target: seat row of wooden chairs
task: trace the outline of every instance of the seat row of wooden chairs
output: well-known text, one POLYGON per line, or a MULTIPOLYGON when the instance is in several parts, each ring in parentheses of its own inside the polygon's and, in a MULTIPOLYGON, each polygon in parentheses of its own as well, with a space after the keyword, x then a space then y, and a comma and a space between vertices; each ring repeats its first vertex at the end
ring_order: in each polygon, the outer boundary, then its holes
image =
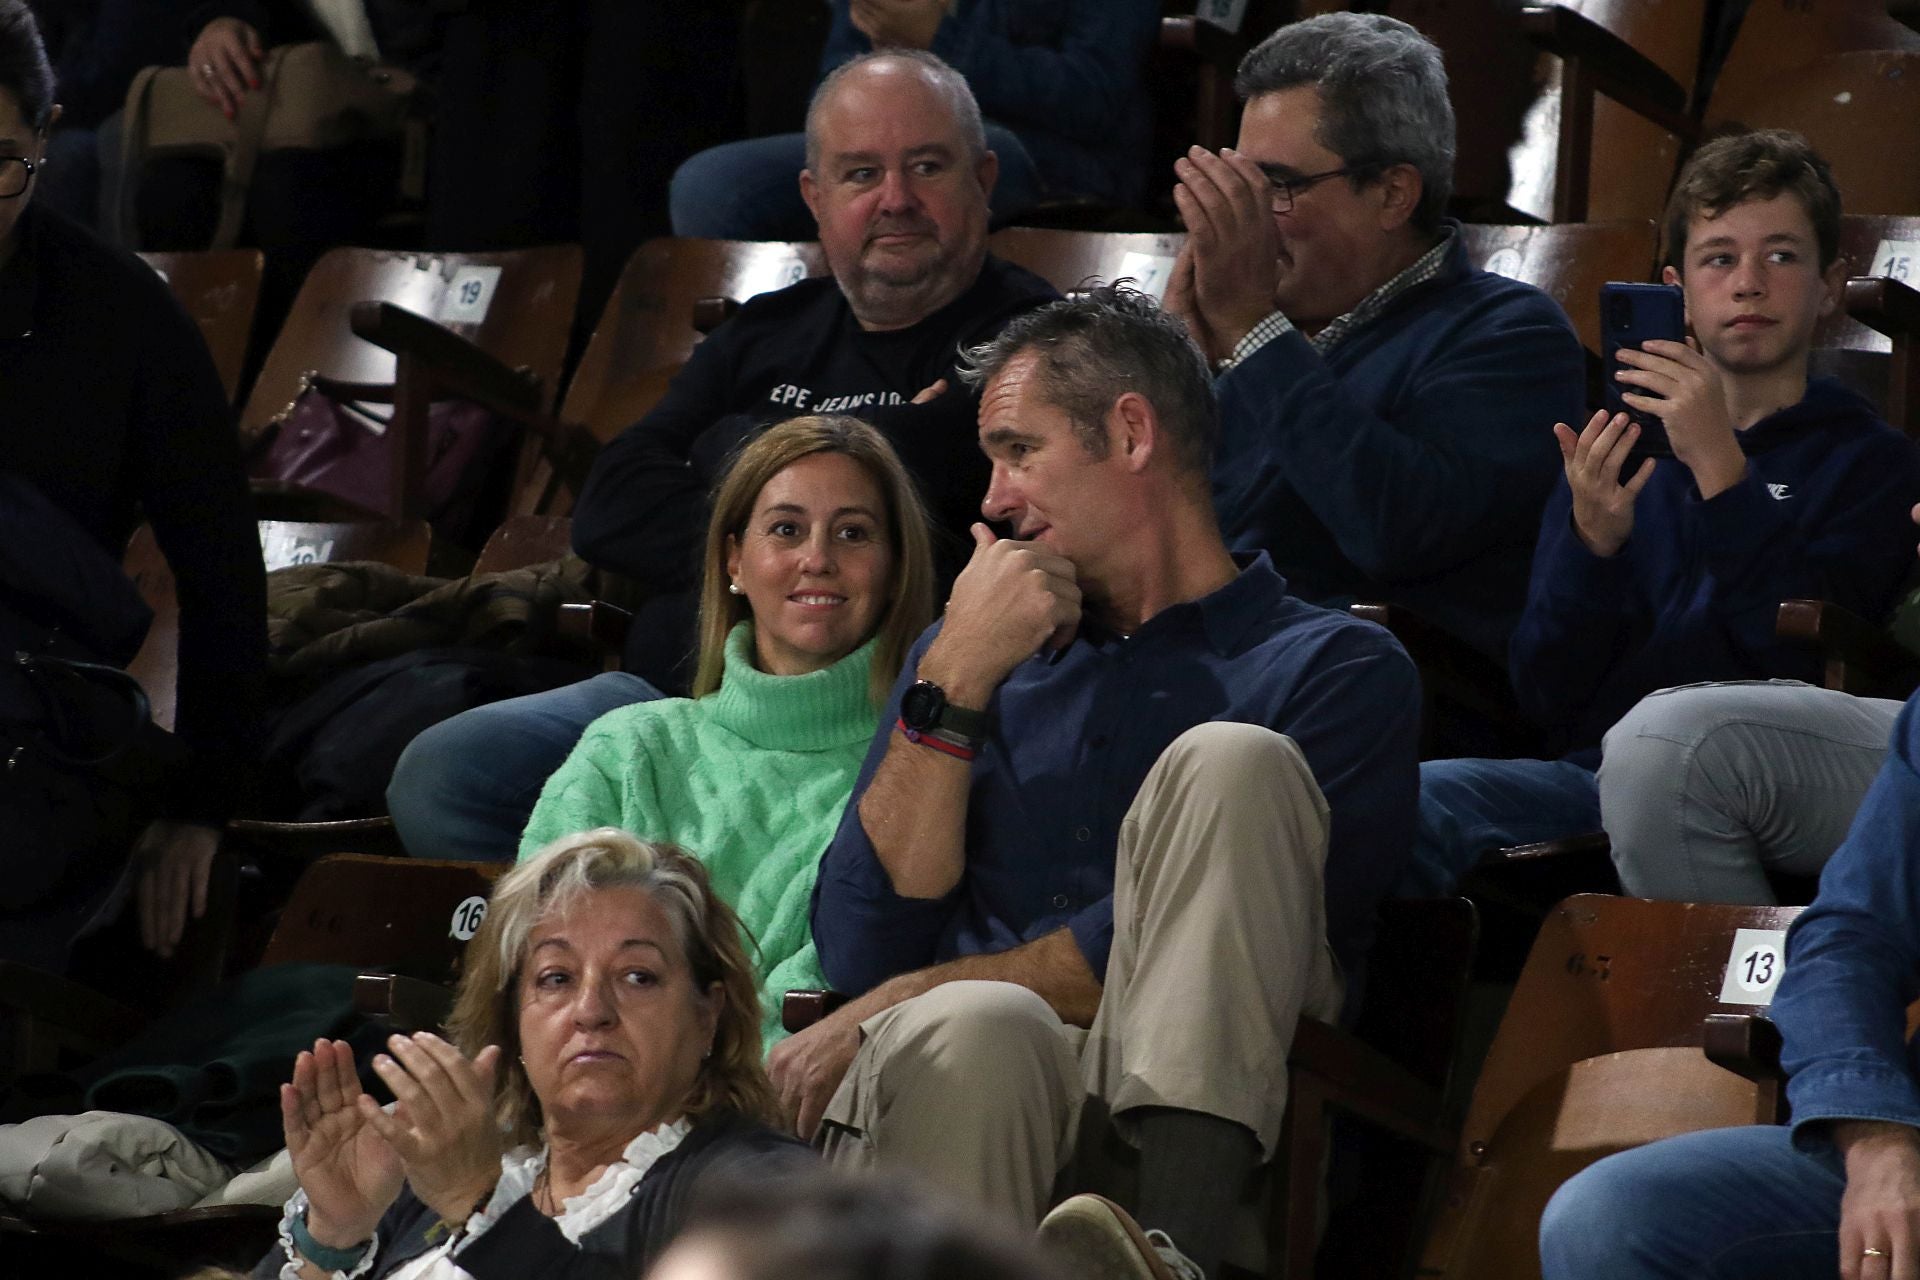
MULTIPOLYGON (((258 437, 316 373, 395 403, 396 480, 389 509, 375 513, 282 493, 262 494, 262 514, 289 519, 331 519, 378 514, 403 521, 424 515, 425 414, 433 400, 458 395, 480 402, 528 427, 508 512, 565 513, 593 451, 655 404, 702 335, 743 299, 825 272, 817 244, 662 240, 644 244, 627 267, 571 378, 563 378, 568 319, 579 287, 580 251, 570 246, 487 254, 427 254, 343 249, 326 254, 311 272, 238 415, 243 440, 258 437)), ((1920 322, 1920 295, 1902 280, 1872 273, 1900 261, 1920 235, 1920 218, 1849 217, 1842 246, 1851 272, 1847 313, 1827 320, 1818 336, 1823 362, 1882 402, 1890 419, 1914 429, 1920 378, 1909 335, 1920 322)), ((1600 349, 1596 298, 1602 281, 1651 278, 1657 244, 1651 221, 1545 226, 1473 225, 1465 229, 1471 258, 1488 268, 1538 285, 1560 301, 1591 352, 1600 349)), ((1182 236, 1010 228, 994 234, 993 250, 1068 290, 1091 278, 1164 279, 1182 236)), ((251 323, 258 255, 238 253, 172 256, 160 262, 231 379, 251 323)))
MULTIPOLYGON (((1303 0, 1295 6, 1262 6, 1236 34, 1182 31, 1177 41, 1204 70, 1197 123, 1204 146, 1232 137, 1237 111, 1223 91, 1241 54, 1283 21, 1338 10, 1382 11, 1417 28, 1437 44, 1445 57, 1458 128, 1454 207, 1466 218, 1573 222, 1659 215, 1681 160, 1701 138, 1723 127, 1789 128, 1803 133, 1830 162, 1850 211, 1896 215, 1920 210, 1920 172, 1891 158, 1911 154, 1920 138, 1920 34, 1890 16, 1885 0, 1752 0, 1719 67, 1702 69, 1717 53, 1707 40, 1727 8, 1704 0, 1576 0, 1509 6, 1474 0, 1389 0, 1385 3, 1303 0)), ((1169 18, 1164 44, 1176 44, 1175 27, 1195 20, 1169 18)))
MULTIPOLYGON (((1765 1061, 1770 1028, 1758 1024, 1784 958, 1782 933, 1798 909, 1709 906, 1582 895, 1558 904, 1541 928, 1472 1090, 1463 1121, 1452 1119, 1447 1094, 1467 992, 1475 913, 1464 900, 1389 904, 1368 975, 1369 995, 1352 1030, 1303 1021, 1290 1054, 1292 1100, 1273 1189, 1270 1277, 1406 1273, 1417 1252, 1422 1276, 1530 1278, 1539 1274, 1535 1241, 1541 1209, 1562 1181, 1607 1154, 1675 1133, 1781 1119, 1781 1092, 1765 1061), (1336 1113, 1354 1117, 1408 1144, 1410 1175, 1385 1183, 1370 1169, 1361 1230, 1336 1208, 1326 1241, 1319 1236, 1328 1122, 1336 1113)), ((363 966, 356 1004, 404 1029, 436 1025, 494 870, 482 865, 333 855, 314 864, 301 879, 261 963, 320 961, 363 966)), ((83 1243, 131 1260, 246 1262, 270 1241, 277 1207, 186 1210, 132 1222, 64 1227, 0 1212, 0 1235, 18 1246, 83 1243)), ((66 1053, 109 1045, 138 1029, 148 1017, 79 987, 0 963, 0 1001, 21 1028, 14 1066, 46 1067, 66 1053)))

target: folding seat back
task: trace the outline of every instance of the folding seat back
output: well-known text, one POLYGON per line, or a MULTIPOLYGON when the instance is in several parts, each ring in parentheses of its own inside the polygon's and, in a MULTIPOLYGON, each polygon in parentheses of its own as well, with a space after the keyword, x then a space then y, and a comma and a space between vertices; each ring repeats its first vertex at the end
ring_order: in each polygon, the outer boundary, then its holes
POLYGON ((1109 282, 1128 276, 1144 291, 1164 298, 1172 266, 1185 240, 1184 234, 1082 231, 1010 226, 993 234, 988 241, 991 253, 1035 273, 1064 294, 1084 287, 1089 281, 1109 282))
POLYGON ((1888 420, 1912 436, 1920 437, 1920 363, 1914 356, 1914 336, 1920 328, 1920 216, 1848 215, 1843 218, 1840 251, 1847 264, 1848 282, 1844 307, 1822 321, 1814 336, 1813 371, 1837 376, 1877 403, 1888 420))
POLYGON ((1743 87, 1731 86, 1715 93, 1707 126, 1735 124, 1758 128, 1785 128, 1800 132, 1828 161, 1850 212, 1857 214, 1910 214, 1920 209, 1920 167, 1910 161, 1920 143, 1920 47, 1834 53, 1743 87))
MULTIPOLYGON (((267 571, 293 564, 355 560, 378 561, 415 574, 426 572, 431 532, 423 519, 408 522, 362 521, 331 523, 278 521, 258 522, 264 562, 267 571)), ((150 526, 142 524, 131 538, 122 565, 155 615, 147 636, 128 668, 148 694, 155 724, 170 731, 174 725, 177 688, 179 607, 175 580, 150 526)))
POLYGON ((1538 1277, 1537 1231, 1542 1209, 1560 1183, 1603 1156, 1676 1133, 1774 1120, 1779 1086, 1746 1079, 1707 1060, 1701 1050, 1707 1014, 1752 1012, 1769 1004, 1784 963, 1784 932, 1799 908, 1669 903, 1586 894, 1566 899, 1550 912, 1535 941, 1475 1085, 1449 1186, 1423 1259, 1421 1276, 1493 1279, 1538 1277))
POLYGON ((239 249, 197 252, 149 252, 138 255, 166 279, 180 303, 199 328, 213 358, 230 402, 237 403, 246 352, 255 316, 265 259, 259 250, 239 249))
MULTIPOLYGON (((389 431, 394 443, 384 501, 358 503, 281 485, 255 484, 261 507, 268 515, 293 519, 411 518, 427 514, 426 480, 430 462, 428 416, 434 400, 455 396, 483 402, 498 398, 525 412, 549 413, 556 401, 583 260, 579 246, 549 246, 496 253, 436 254, 338 248, 323 256, 308 275, 241 413, 241 436, 250 442, 274 419, 286 412, 315 374, 332 382, 341 399, 394 405, 389 431)), ((476 546, 504 510, 505 482, 479 495, 478 531, 466 531, 476 546)), ((487 477, 462 478, 461 483, 488 484, 487 477)))
POLYGON ((753 242, 664 237, 643 242, 627 265, 571 381, 561 417, 586 428, 600 441, 609 440, 652 408, 702 337, 732 305, 827 272, 825 259, 817 244, 810 242, 753 242))
POLYGON ((396 357, 354 335, 348 318, 356 303, 387 302, 432 320, 468 340, 511 369, 525 369, 538 378, 545 408, 556 398, 567 335, 577 294, 581 257, 577 245, 485 253, 447 254, 344 248, 328 251, 310 271, 271 349, 241 417, 242 435, 250 438, 297 397, 305 374, 315 372, 348 383, 385 384, 395 380, 396 357))
POLYGON ((1445 53, 1458 126, 1457 202, 1472 217, 1496 218, 1499 207, 1537 220, 1565 222, 1658 216, 1685 142, 1695 133, 1690 110, 1704 26, 1705 0, 1575 0, 1512 10, 1471 0, 1395 0, 1385 9, 1426 33, 1445 53))
POLYGON ((1920 34, 1889 15, 1886 0, 1750 0, 1726 58, 1713 83, 1709 114, 1715 118, 1725 114, 1722 102, 1752 102, 1766 95, 1783 75, 1829 55, 1860 50, 1920 50, 1920 34))
POLYGON ((1587 351, 1597 359, 1601 349, 1598 297, 1601 284, 1610 281, 1640 282, 1654 278, 1657 249, 1656 224, 1644 218, 1608 222, 1538 226, 1470 224, 1463 227, 1469 257, 1480 268, 1534 285, 1553 297, 1567 314, 1587 351))
MULTIPOLYGON (((432 984, 435 991, 457 981, 465 947, 484 919, 493 882, 504 868, 488 864, 337 855, 319 859, 302 874, 260 961, 261 965, 292 963, 348 964, 403 977, 371 980, 385 993, 395 981, 413 980, 404 990, 432 984)), ((18 1274, 47 1274, 106 1259, 151 1269, 154 1274, 180 1274, 188 1264, 212 1264, 245 1269, 268 1249, 281 1211, 277 1206, 234 1204, 175 1210, 142 1218, 81 1222, 46 1222, 0 1211, 0 1251, 18 1266, 42 1262, 18 1274)), ((0 964, 0 1001, 30 988, 34 1001, 12 1009, 24 1034, 59 1035, 61 1018, 84 1013, 77 1021, 113 1021, 124 1034, 137 1029, 145 1019, 136 1010, 114 1009, 112 1000, 63 979, 0 964)))

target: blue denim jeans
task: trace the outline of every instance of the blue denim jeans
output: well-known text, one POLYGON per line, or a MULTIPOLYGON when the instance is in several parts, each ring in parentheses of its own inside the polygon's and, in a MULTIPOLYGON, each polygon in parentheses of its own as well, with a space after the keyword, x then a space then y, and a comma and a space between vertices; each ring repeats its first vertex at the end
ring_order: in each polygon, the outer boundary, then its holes
POLYGON ((1792 1147, 1788 1126, 1756 1126, 1698 1132, 1663 1140, 1603 1159, 1564 1184, 1549 1203, 1540 1226, 1540 1246, 1544 1280, 1813 1280, 1830 1280, 1838 1274, 1837 1231, 1844 1176, 1834 1153, 1808 1154, 1792 1147))
POLYGON ((1593 770, 1567 761, 1480 759, 1467 758, 1424 762, 1420 767, 1421 782, 1414 854, 1395 892, 1398 897, 1426 897, 1450 894, 1459 881, 1486 853, 1499 848, 1562 838, 1601 830, 1597 780, 1593 770))
MULTIPOLYGON (((674 235, 742 240, 808 240, 817 235, 815 224, 800 194, 799 175, 806 162, 804 134, 792 133, 743 140, 700 151, 682 163, 672 177, 669 200, 674 235)), ((1043 184, 1026 149, 1016 136, 998 125, 986 125, 987 146, 998 156, 998 177, 990 204, 996 225, 1039 202, 1043 184)))
POLYGON ((591 722, 611 710, 663 696, 641 677, 615 671, 557 689, 477 707, 447 719, 418 735, 400 757, 386 793, 390 813, 408 853, 417 857, 511 862, 517 855, 520 838, 546 780, 562 764, 591 722))

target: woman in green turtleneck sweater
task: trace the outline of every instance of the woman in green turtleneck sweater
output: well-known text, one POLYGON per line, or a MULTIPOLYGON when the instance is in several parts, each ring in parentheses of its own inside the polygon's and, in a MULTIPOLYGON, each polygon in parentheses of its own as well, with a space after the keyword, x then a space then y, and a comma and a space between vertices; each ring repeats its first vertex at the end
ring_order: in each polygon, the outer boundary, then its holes
POLYGON ((700 620, 700 657, 693 698, 652 701, 618 709, 596 720, 544 788, 521 841, 523 859, 555 839, 594 827, 618 826, 644 839, 679 843, 707 866, 714 886, 754 936, 768 1047, 780 1037, 780 999, 788 989, 825 987, 807 919, 818 863, 838 823, 892 682, 932 611, 932 569, 925 515, 912 483, 890 446, 872 427, 851 418, 815 415, 778 424, 743 448, 719 486, 708 531, 700 620))

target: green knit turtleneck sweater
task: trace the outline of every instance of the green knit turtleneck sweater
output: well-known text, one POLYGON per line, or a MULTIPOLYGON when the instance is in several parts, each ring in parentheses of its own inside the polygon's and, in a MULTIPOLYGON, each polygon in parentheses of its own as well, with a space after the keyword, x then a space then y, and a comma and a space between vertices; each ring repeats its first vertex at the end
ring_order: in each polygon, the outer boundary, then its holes
POLYGON ((547 781, 520 844, 523 859, 558 837, 601 826, 617 826, 645 839, 671 841, 691 851, 708 869, 715 889, 737 912, 756 946, 767 1048, 781 1038, 779 1002, 787 989, 826 987, 810 932, 809 912, 819 861, 837 826, 878 720, 868 696, 873 641, 824 670, 792 678, 767 675, 754 667, 752 624, 742 621, 727 637, 722 687, 704 698, 651 701, 615 710, 594 721, 559 770, 547 781))

